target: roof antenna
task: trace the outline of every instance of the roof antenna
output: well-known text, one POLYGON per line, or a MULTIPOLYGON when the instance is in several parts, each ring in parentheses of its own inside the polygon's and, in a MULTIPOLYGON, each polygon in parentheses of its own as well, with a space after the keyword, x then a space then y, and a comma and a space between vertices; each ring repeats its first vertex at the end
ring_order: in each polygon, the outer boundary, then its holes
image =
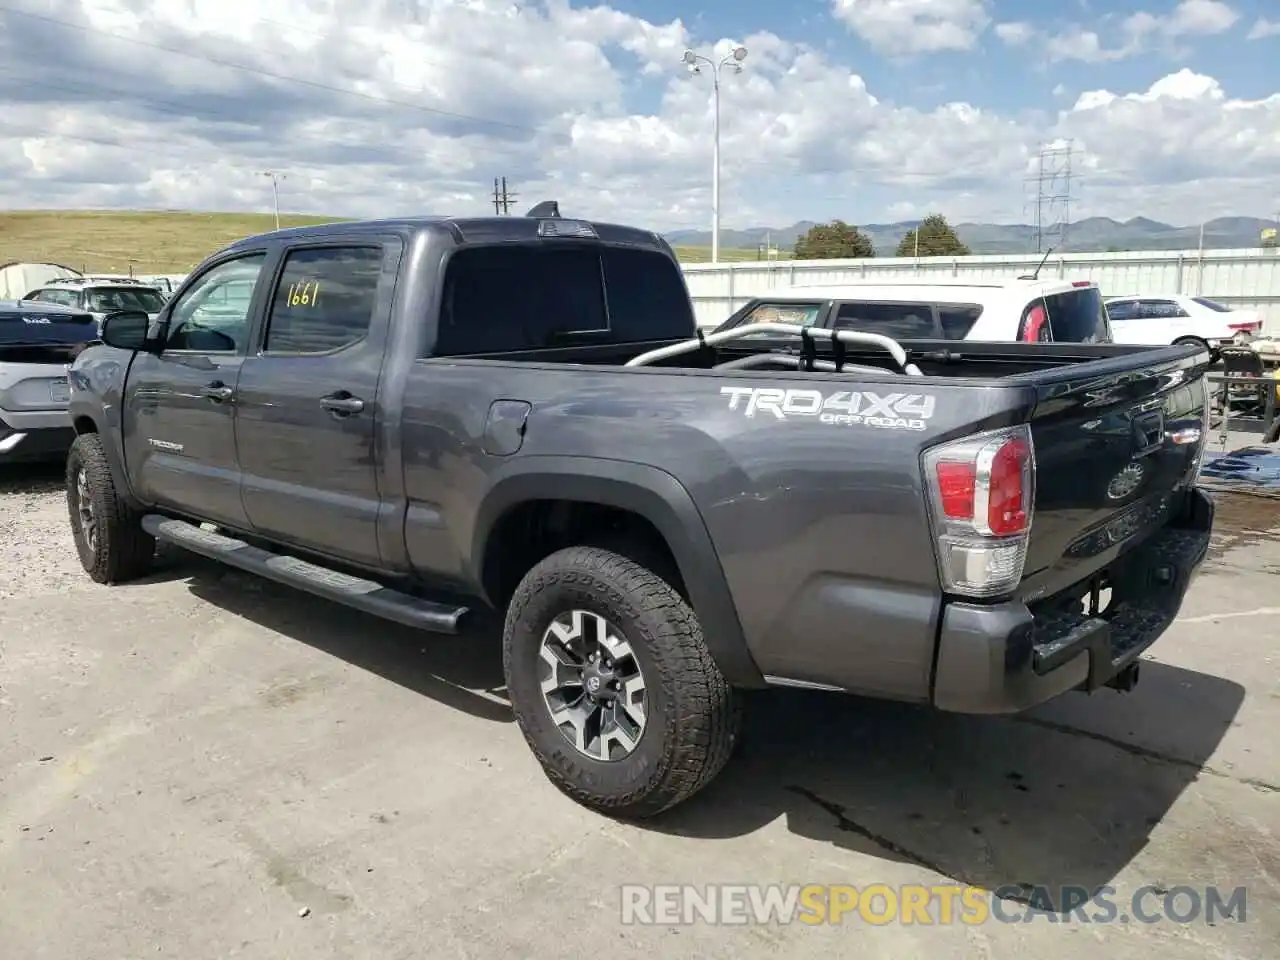
POLYGON ((553 200, 548 200, 539 203, 529 210, 526 216, 532 218, 561 218, 558 206, 558 202, 553 200))
POLYGON ((1023 275, 1017 278, 1020 280, 1038 280, 1038 276, 1040 271, 1055 248, 1051 247, 1045 252, 1044 256, 1031 275, 1023 275))

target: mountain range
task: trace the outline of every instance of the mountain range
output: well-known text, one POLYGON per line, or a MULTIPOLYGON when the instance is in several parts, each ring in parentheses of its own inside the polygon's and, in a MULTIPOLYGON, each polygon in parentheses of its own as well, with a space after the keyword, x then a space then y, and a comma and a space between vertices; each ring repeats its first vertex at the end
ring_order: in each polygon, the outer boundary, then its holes
MULTIPOLYGON (((1065 231, 1065 243, 1055 246, 1055 252, 1087 252, 1195 249, 1200 245, 1200 225, 1176 226, 1140 217, 1121 222, 1105 217, 1093 217, 1069 224, 1065 231)), ((998 224, 965 222, 953 225, 959 237, 974 254, 1023 254, 1036 252, 1035 227, 1027 224, 998 224)), ((1205 249, 1255 248, 1259 246, 1261 230, 1278 226, 1274 220, 1240 216, 1219 218, 1203 223, 1205 249)), ((766 242, 782 251, 793 249, 796 240, 816 224, 812 221, 802 221, 782 228, 757 227, 739 230, 721 229, 720 245, 727 249, 760 249, 766 242)), ((896 223, 857 225, 874 245, 877 256, 892 257, 900 241, 915 225, 916 220, 896 223)), ((665 234, 668 241, 678 246, 711 246, 710 231, 681 230, 665 234)), ((1054 245, 1053 239, 1045 239, 1045 249, 1054 245)))

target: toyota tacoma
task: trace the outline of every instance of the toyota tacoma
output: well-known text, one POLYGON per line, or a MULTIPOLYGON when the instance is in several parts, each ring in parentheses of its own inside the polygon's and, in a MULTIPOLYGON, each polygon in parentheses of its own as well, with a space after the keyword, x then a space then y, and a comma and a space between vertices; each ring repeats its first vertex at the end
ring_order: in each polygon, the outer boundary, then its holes
POLYGON ((735 746, 743 691, 774 685, 816 688, 973 713, 1014 713, 1069 692, 1132 687, 1141 655, 1170 625, 1209 542, 1214 504, 1196 485, 1207 436, 1204 350, 1073 343, 902 342, 871 333, 777 325, 767 343, 736 330, 700 335, 681 270, 667 241, 647 230, 564 218, 552 201, 521 217, 429 217, 297 227, 237 241, 196 268, 156 316, 116 313, 71 368, 71 415, 78 436, 67 460, 67 499, 74 541, 86 573, 98 583, 122 583, 147 572, 158 540, 402 624, 449 635, 489 611, 501 618, 506 689, 519 727, 550 779, 577 802, 624 817, 652 816, 690 797, 718 774, 735 746))

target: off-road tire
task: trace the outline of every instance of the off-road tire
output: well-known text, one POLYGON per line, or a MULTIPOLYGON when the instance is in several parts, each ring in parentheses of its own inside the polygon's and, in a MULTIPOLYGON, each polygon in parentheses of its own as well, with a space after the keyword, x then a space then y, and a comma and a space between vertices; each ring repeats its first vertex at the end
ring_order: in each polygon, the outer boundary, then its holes
POLYGON ((66 492, 72 531, 78 555, 85 572, 98 584, 114 584, 134 580, 149 573, 155 555, 156 541, 141 527, 141 515, 131 509, 118 494, 112 478, 101 438, 96 434, 82 434, 76 438, 69 451, 66 464, 66 492), (77 482, 82 469, 85 475, 85 486, 96 522, 97 531, 96 542, 91 544, 80 515, 81 499, 77 482))
POLYGON ((738 695, 722 675, 705 644, 695 612, 669 583, 639 563, 602 548, 578 546, 560 550, 535 565, 520 582, 507 609, 502 650, 507 690, 519 728, 549 779, 565 794, 585 806, 619 818, 650 818, 690 798, 715 778, 732 754, 742 721, 738 695), (633 752, 618 761, 595 760, 578 751, 556 728, 539 687, 538 660, 543 634, 556 616, 574 609, 590 610, 616 625, 626 637, 646 679, 646 726, 633 752))

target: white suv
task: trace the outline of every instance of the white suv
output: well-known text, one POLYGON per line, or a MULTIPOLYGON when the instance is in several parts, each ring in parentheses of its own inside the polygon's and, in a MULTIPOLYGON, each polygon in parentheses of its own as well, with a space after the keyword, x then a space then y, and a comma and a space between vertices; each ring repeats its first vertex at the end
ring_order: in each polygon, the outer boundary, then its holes
POLYGON ((22 300, 57 304, 82 310, 92 314, 99 325, 107 314, 122 310, 144 311, 154 319, 165 303, 165 296, 155 287, 129 277, 83 276, 51 280, 25 295, 22 300))
POLYGON ((853 283, 791 287, 752 300, 715 329, 724 330, 750 323, 775 322, 877 333, 900 339, 1051 342, 1111 342, 1111 332, 1100 289, 1091 281, 1020 279, 1005 281, 976 282, 918 281, 853 283))

